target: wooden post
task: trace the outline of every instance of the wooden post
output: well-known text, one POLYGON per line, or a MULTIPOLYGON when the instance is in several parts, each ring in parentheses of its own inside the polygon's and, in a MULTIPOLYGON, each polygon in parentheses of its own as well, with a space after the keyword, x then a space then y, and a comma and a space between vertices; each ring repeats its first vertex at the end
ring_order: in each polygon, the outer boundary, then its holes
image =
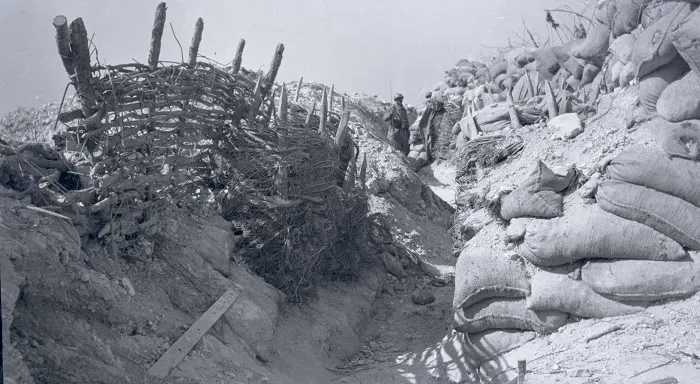
POLYGON ((81 18, 78 18, 71 23, 70 30, 70 46, 72 62, 76 75, 76 90, 81 101, 83 115, 87 117, 92 116, 96 103, 94 92, 91 82, 92 74, 92 70, 90 62, 89 42, 86 29, 81 18))
POLYGON ((341 97, 341 110, 345 110, 346 105, 346 101, 345 97, 341 97))
POLYGON ((346 193, 355 188, 356 176, 356 162, 355 155, 354 150, 355 152, 355 147, 351 145, 351 157, 349 171, 347 179, 345 183, 344 189, 346 193))
POLYGON ((310 127, 311 120, 313 115, 314 115, 316 106, 316 100, 314 100, 311 109, 310 108, 308 112, 307 115, 304 125, 304 128, 306 128, 310 127))
POLYGON ((262 77, 262 73, 259 72, 253 94, 253 100, 250 108, 249 115, 249 119, 254 120, 260 107, 260 94, 262 77))
POLYGON ((152 71, 156 69, 158 64, 161 47, 161 41, 164 29, 164 25, 166 20, 166 11, 167 7, 165 2, 161 2, 157 7, 152 32, 151 44, 148 59, 149 67, 152 71))
POLYGON ((202 17, 198 19, 195 25, 195 30, 189 51, 189 62, 188 62, 190 66, 195 66, 197 61, 197 57, 199 48, 201 42, 204 25, 202 17))
POLYGON ((56 30, 56 41, 59 55, 60 55, 63 65, 73 84, 75 85, 74 74, 75 76, 75 70, 73 66, 70 44, 70 34, 66 17, 62 15, 58 15, 53 20, 53 24, 56 30))
POLYGON ((242 63, 242 55, 245 47, 246 41, 245 39, 240 39, 234 59, 232 63, 232 67, 231 71, 234 75, 235 74, 239 73, 242 63))
POLYGON ((280 103, 278 111, 278 117, 281 125, 287 125, 288 123, 287 115, 288 109, 288 104, 286 87, 283 83, 280 96, 280 103))
POLYGON ((552 119, 557 116, 557 108, 556 97, 549 81, 545 80, 545 84, 546 100, 548 110, 549 118, 552 119))
POLYGON ((283 53, 285 48, 283 44, 279 43, 276 48, 275 53, 271 62, 270 67, 266 75, 264 85, 262 91, 263 97, 266 96, 271 89, 273 85, 277 75, 283 57, 283 53))
POLYGON ((526 360, 518 360, 518 373, 517 384, 525 384, 526 364, 526 360))
POLYGON ((303 77, 301 77, 297 85, 294 101, 294 102, 298 102, 298 100, 303 83, 303 77))
POLYGON ((322 94, 322 96, 320 110, 320 119, 319 132, 323 134, 324 132, 325 134, 325 129, 327 114, 327 95, 325 87, 322 94))
POLYGON ((274 102, 275 98, 276 89, 273 89, 269 100, 268 109, 266 113, 266 117, 270 120, 269 121, 273 120, 275 116, 274 114, 275 106, 274 102))
POLYGON ((239 292, 228 288, 221 297, 198 319, 190 327, 161 357, 148 371, 149 375, 157 377, 161 379, 167 377, 170 372, 191 350, 196 344, 231 306, 239 296, 239 292))
POLYGON ((512 95, 512 84, 507 91, 507 95, 508 109, 511 122, 511 128, 514 130, 520 129, 521 126, 517 112, 512 95))
POLYGON ((331 112, 333 111, 332 106, 333 108, 333 100, 334 88, 334 84, 333 84, 330 89, 330 91, 328 97, 328 111, 331 112))
POLYGON ((366 180, 367 160, 366 153, 364 153, 363 156, 363 161, 362 163, 359 177, 363 190, 366 188, 366 180))
POLYGON ((346 108, 342 113, 341 119, 338 126, 335 138, 335 144, 340 148, 342 145, 347 127, 349 123, 349 119, 350 113, 349 109, 346 108))

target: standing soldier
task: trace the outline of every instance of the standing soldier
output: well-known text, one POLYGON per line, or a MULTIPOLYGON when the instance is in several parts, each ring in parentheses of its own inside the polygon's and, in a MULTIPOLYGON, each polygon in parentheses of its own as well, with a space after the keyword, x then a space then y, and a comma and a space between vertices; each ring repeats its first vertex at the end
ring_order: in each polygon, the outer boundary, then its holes
POLYGON ((390 128, 387 135, 389 139, 394 141, 395 148, 407 156, 410 150, 409 143, 409 121, 407 112, 403 104, 403 95, 397 93, 394 97, 394 104, 391 110, 384 115, 384 120, 390 122, 390 128))

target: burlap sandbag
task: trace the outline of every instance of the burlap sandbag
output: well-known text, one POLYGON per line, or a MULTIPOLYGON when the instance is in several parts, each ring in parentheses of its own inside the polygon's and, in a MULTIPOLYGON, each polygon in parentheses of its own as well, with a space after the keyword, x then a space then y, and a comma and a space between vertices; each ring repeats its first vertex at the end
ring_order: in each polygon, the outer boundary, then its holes
POLYGON ((571 90, 576 91, 579 89, 581 82, 580 80, 576 78, 572 75, 566 81, 567 86, 571 89, 571 90))
POLYGON ((499 330, 492 330, 466 335, 464 335, 464 348, 465 352, 463 356, 468 367, 475 371, 483 363, 495 357, 519 347, 534 339, 538 335, 533 331, 499 330))
MULTIPOLYGON (((679 2, 680 1, 652 1, 645 6, 640 14, 641 28, 639 29, 643 30, 647 29, 653 25, 656 22, 665 16, 674 11, 679 2)), ((695 0, 693 0, 687 2, 691 2, 695 0)))
POLYGON ((486 106, 481 110, 475 113, 474 117, 478 125, 480 126, 502 120, 506 120, 509 119, 508 104, 506 103, 496 103, 486 106))
POLYGON ((561 265, 584 259, 595 258, 663 260, 678 260, 685 257, 685 253, 680 244, 664 235, 642 224, 613 215, 594 206, 580 213, 542 222, 528 229, 523 242, 518 248, 521 255, 535 265, 547 267, 561 265))
POLYGON ((544 47, 533 51, 533 55, 537 63, 537 70, 544 79, 550 80, 555 73, 559 70, 560 66, 559 61, 558 61, 553 49, 550 47, 544 47))
POLYGON ((700 161, 700 120, 687 120, 680 123, 666 123, 663 130, 659 135, 658 144, 664 151, 668 155, 673 158, 678 158, 696 161, 700 161))
POLYGON ((675 46, 679 53, 697 75, 700 76, 700 8, 698 8, 671 32, 671 42, 675 46))
POLYGON ((516 57, 516 65, 521 68, 534 61, 535 61, 535 57, 532 51, 527 51, 529 52, 524 52, 520 54, 516 57))
POLYGON ((544 271, 537 271, 533 277, 531 284, 531 294, 527 299, 527 308, 538 311, 554 311, 563 312, 586 318, 600 318, 621 316, 643 311, 646 307, 622 303, 605 297, 596 292, 583 282, 579 280, 574 280, 565 275, 544 271))
POLYGON ((571 73, 571 75, 578 79, 582 78, 583 71, 586 64, 585 60, 579 59, 574 57, 570 57, 567 61, 562 64, 563 68, 564 68, 571 73))
POLYGON ((571 51, 572 56, 583 60, 589 61, 603 57, 607 54, 609 43, 610 31, 609 27, 604 24, 596 24, 589 30, 585 41, 576 48, 571 51))
POLYGON ((651 113, 656 113, 656 104, 663 91, 672 83, 682 77, 688 68, 686 63, 680 57, 676 57, 673 61, 657 69, 640 79, 638 96, 641 106, 647 111, 651 113))
POLYGON ((609 164, 606 171, 608 176, 612 179, 642 186, 680 198, 700 208, 700 162, 677 157, 672 157, 657 147, 645 146, 638 145, 625 149, 609 164))
POLYGON ((510 259, 502 255, 496 254, 490 250, 468 246, 460 254, 455 267, 455 290, 453 298, 453 308, 456 309, 468 307, 484 299, 497 297, 514 298, 525 298, 529 293, 529 283, 524 266, 519 262, 510 259))
POLYGON ((677 122, 694 119, 700 119, 700 74, 690 70, 686 75, 667 86, 661 94, 657 102, 656 108, 659 115, 670 122, 677 122))
POLYGON ((584 67, 581 79, 580 85, 583 86, 587 85, 593 82, 593 81, 600 71, 600 67, 597 66, 591 63, 587 63, 584 67))
POLYGON ((504 81, 508 78, 508 75, 506 73, 502 73, 497 76, 496 77, 493 81, 497 86, 502 88, 502 85, 504 81))
POLYGON ((610 45, 609 51, 624 65, 629 61, 634 50, 636 39, 633 34, 624 34, 613 41, 610 45))
POLYGON ((489 68, 488 73, 490 77, 490 79, 494 79, 499 75, 507 72, 508 63, 505 61, 501 61, 494 64, 489 68))
POLYGON ((651 0, 616 0, 615 3, 616 12, 611 30, 613 39, 621 35, 631 32, 636 29, 639 23, 640 13, 641 11, 647 3, 651 2, 651 0))
POLYGON ((575 170, 572 168, 568 169, 566 175, 557 175, 540 160, 537 160, 535 167, 526 178, 519 186, 532 192, 547 191, 559 192, 563 191, 570 186, 575 175, 575 170))
POLYGON ((500 204, 500 215, 504 220, 508 221, 514 218, 523 217, 548 218, 560 217, 563 213, 563 197, 556 192, 548 191, 531 192, 523 188, 516 188, 514 191, 501 197, 500 204))
POLYGON ((700 255, 692 251, 688 260, 670 262, 637 260, 599 261, 590 261, 582 268, 581 273, 582 280, 595 291, 612 299, 626 301, 650 301, 691 296, 700 290, 700 255))
POLYGON ((609 27, 613 27, 614 23, 616 11, 616 0, 605 0, 603 1, 599 1, 596 5, 594 13, 594 18, 596 22, 603 24, 609 27))
POLYGON ((479 129, 484 132, 487 133, 496 132, 502 130, 507 129, 511 127, 511 123, 510 120, 500 120, 488 123, 479 125, 479 129))
POLYGON ((631 57, 631 61, 634 66, 634 72, 636 77, 641 77, 670 62, 677 56, 678 52, 672 43, 671 38, 671 31, 691 13, 691 4, 684 2, 679 2, 672 11, 658 20, 648 28, 641 32, 635 43, 634 50, 631 57))
POLYGON ((624 65, 622 62, 618 61, 614 63, 610 69, 611 77, 610 81, 611 80, 613 84, 619 85, 620 76, 624 65))
POLYGON ((599 205, 607 211, 624 218, 644 224, 664 234, 690 249, 696 250, 700 249, 700 227, 698 219, 700 215, 700 208, 686 201, 674 196, 648 188, 615 180, 606 180, 599 185, 597 191, 597 200, 599 205))
POLYGON ((618 81, 620 87, 626 87, 633 80, 635 76, 634 71, 635 66, 632 62, 628 62, 621 69, 618 81))
POLYGON ((454 312, 453 324, 456 331, 466 333, 474 333, 498 329, 518 329, 528 331, 533 331, 544 334, 552 333, 565 324, 568 318, 566 314, 560 311, 536 311, 526 308, 526 299, 491 298, 479 302, 467 308, 460 308, 454 312))

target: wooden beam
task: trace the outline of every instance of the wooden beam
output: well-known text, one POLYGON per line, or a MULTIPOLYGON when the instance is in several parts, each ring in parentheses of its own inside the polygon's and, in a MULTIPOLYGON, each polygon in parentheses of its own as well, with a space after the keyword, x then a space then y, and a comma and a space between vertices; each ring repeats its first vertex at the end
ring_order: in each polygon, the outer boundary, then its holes
POLYGON ((511 128, 514 130, 520 129, 521 125, 519 119, 515 105, 512 95, 512 85, 510 85, 506 93, 507 97, 509 115, 511 122, 511 128))
POLYGON ((549 81, 545 80, 545 84, 546 100, 548 111, 550 121, 557 116, 557 106, 556 97, 549 81))
POLYGON ((246 42, 245 39, 240 39, 234 59, 232 63, 232 67, 231 72, 235 74, 239 73, 242 63, 242 56, 245 46, 246 42))
POLYGON ((365 152, 363 155, 363 160, 360 171, 360 175, 359 176, 360 182, 363 188, 363 191, 366 187, 365 185, 366 179, 367 161, 367 157, 365 152))
POLYGON ((334 84, 333 84, 330 89, 330 91, 328 95, 328 111, 331 112, 333 111, 333 102, 334 88, 334 84))
POLYGON ((350 110, 347 107, 342 113, 341 119, 336 132, 335 141, 336 146, 341 147, 343 142, 344 136, 349 123, 350 110))
POLYGON ((191 67, 196 65, 199 47, 201 42, 204 25, 202 17, 198 19, 195 25, 195 30, 190 47, 189 52, 189 62, 188 62, 191 67))
POLYGON ((161 2, 157 7, 152 32, 151 42, 148 59, 149 67, 152 71, 156 69, 159 61, 159 57, 161 49, 161 43, 166 17, 166 11, 167 7, 165 2, 161 2))
POLYGON ((304 126, 306 128, 310 127, 311 120, 313 115, 314 115, 316 106, 316 100, 314 100, 312 106, 309 110, 305 121, 304 126))
POLYGON ((278 117, 281 125, 287 125, 288 121, 287 114, 288 116, 288 100, 286 87, 283 83, 281 91, 279 107, 278 112, 278 117))
POLYGON ((222 295, 176 342, 172 345, 148 371, 149 375, 162 379, 168 376, 171 370, 181 362, 182 360, 218 320, 232 305, 236 300, 240 292, 229 288, 222 295))

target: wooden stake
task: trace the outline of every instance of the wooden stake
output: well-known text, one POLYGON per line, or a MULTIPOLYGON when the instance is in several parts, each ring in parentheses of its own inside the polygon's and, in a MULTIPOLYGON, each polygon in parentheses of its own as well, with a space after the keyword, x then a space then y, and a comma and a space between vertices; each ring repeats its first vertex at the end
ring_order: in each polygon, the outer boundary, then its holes
POLYGON ((259 75, 254 89, 253 96, 253 102, 251 105, 249 113, 249 119, 254 120, 260 107, 260 95, 262 76, 262 71, 257 74, 259 75))
POLYGON ((351 146, 352 152, 350 163, 349 171, 347 179, 345 183, 344 189, 347 193, 350 190, 355 188, 356 174, 357 169, 356 169, 355 148, 354 146, 351 146))
POLYGON ((328 111, 331 112, 333 111, 333 102, 334 88, 334 84, 333 84, 328 95, 328 111))
POLYGON ((76 89, 81 102, 84 116, 92 116, 94 112, 94 108, 96 104, 94 92, 91 81, 92 77, 92 70, 90 60, 89 42, 86 29, 81 18, 78 18, 71 23, 70 30, 70 46, 72 62, 76 75, 76 89))
POLYGON ((321 133, 325 133, 325 129, 327 114, 327 96, 326 89, 324 88, 321 101, 320 118, 319 132, 321 133))
POLYGON ((508 109, 511 122, 511 128, 514 130, 522 129, 519 119, 512 95, 512 84, 506 92, 507 95, 508 109))
POLYGON ((198 319, 192 325, 161 357, 148 371, 149 375, 162 379, 168 376, 170 372, 191 350, 196 344, 231 306, 239 296, 239 292, 228 288, 221 297, 198 319))
POLYGON ((195 30, 189 51, 189 62, 188 62, 190 66, 195 66, 197 61, 197 57, 199 48, 201 42, 204 25, 202 17, 198 19, 195 25, 195 30))
POLYGON ((345 110, 346 106, 346 99, 345 97, 341 97, 341 110, 345 110))
POLYGON ((278 117, 281 125, 288 125, 287 113, 288 111, 288 104, 286 87, 283 83, 280 96, 280 103, 278 113, 278 117))
POLYGON ((283 53, 285 48, 283 44, 279 43, 276 48, 275 53, 271 62, 269 70, 266 75, 262 93, 265 97, 272 87, 276 78, 283 57, 283 53))
POLYGON ((350 112, 347 107, 342 113, 341 119, 339 123, 335 138, 335 142, 336 146, 341 147, 344 137, 349 121, 350 112))
POLYGON ((300 96, 300 91, 302 87, 303 81, 303 77, 301 77, 297 85, 296 92, 294 100, 294 102, 298 102, 299 94, 300 96))
POLYGON ((545 80, 545 88, 548 111, 549 116, 550 120, 557 116, 557 112, 556 97, 549 81, 545 80))
POLYGON ((360 174, 359 176, 360 182, 364 190, 366 187, 365 182, 366 184, 366 179, 367 161, 367 157, 365 152, 363 155, 363 161, 361 167, 360 174))
POLYGON ((274 113, 275 107, 274 103, 276 91, 276 89, 273 89, 271 94, 270 96, 267 113, 266 112, 266 117, 270 120, 271 120, 275 117, 274 113))
POLYGON ((161 2, 157 6, 153 28, 151 42, 148 59, 149 67, 151 71, 155 70, 158 65, 161 48, 161 41, 164 29, 164 25, 166 20, 166 11, 167 7, 165 2, 161 2))
POLYGON ((240 39, 234 59, 232 63, 232 67, 231 71, 234 75, 235 74, 239 73, 242 63, 242 57, 243 51, 245 47, 246 42, 245 39, 240 39))
POLYGON ((525 384, 526 364, 526 360, 518 360, 518 373, 517 384, 525 384))
POLYGON ((316 105, 316 100, 314 100, 312 106, 309 110, 304 124, 304 128, 309 128, 310 126, 311 121, 313 114, 314 116, 316 105))
POLYGON ((53 24, 56 30, 56 41, 59 55, 60 55, 64 68, 71 79, 71 81, 75 86, 75 82, 73 77, 75 74, 75 70, 73 66, 70 44, 70 34, 66 17, 62 15, 58 15, 53 20, 53 24))

